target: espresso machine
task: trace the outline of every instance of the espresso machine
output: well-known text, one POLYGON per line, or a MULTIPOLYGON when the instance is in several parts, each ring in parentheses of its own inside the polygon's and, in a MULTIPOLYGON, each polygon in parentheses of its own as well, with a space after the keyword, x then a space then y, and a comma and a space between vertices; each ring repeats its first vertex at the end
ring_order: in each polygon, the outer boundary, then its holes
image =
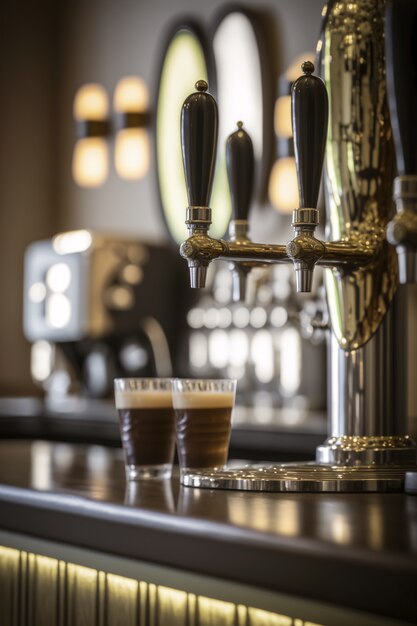
POLYGON ((190 237, 181 245, 181 254, 188 264, 191 287, 204 288, 209 263, 218 259, 232 264, 237 292, 244 292, 246 275, 255 267, 278 263, 293 264, 298 293, 310 292, 315 265, 325 267, 325 280, 330 327, 329 348, 330 362, 328 380, 330 403, 328 437, 317 449, 315 463, 255 466, 189 473, 183 484, 190 486, 247 490, 335 492, 402 491, 407 470, 417 469, 416 444, 408 434, 408 384, 416 353, 408 344, 415 335, 407 334, 415 315, 413 283, 417 283, 416 254, 417 232, 417 133, 414 117, 417 106, 417 69, 413 38, 417 15, 417 2, 409 0, 359 0, 354 3, 330 1, 325 10, 322 36, 318 46, 321 77, 315 76, 312 62, 302 63, 303 74, 292 86, 292 121, 301 206, 292 213, 293 240, 286 244, 259 244, 250 240, 247 211, 247 186, 253 164, 253 147, 242 122, 228 140, 226 148, 229 181, 234 209, 229 240, 213 239, 209 234, 212 210, 209 205, 215 160, 217 129, 217 107, 205 81, 196 82, 196 91, 187 98, 182 109, 181 130, 185 176, 189 202, 185 217, 190 237), (314 235, 320 219, 317 204, 324 160, 325 164, 324 185, 327 212, 326 237, 323 241, 314 235))
MULTIPOLYGON (((176 251, 169 247, 148 243, 131 238, 99 233, 86 230, 59 233, 49 240, 33 242, 25 253, 24 310, 24 330, 26 338, 31 342, 31 371, 33 380, 46 392, 45 402, 48 410, 66 412, 89 411, 101 401, 113 397, 113 381, 114 377, 145 376, 171 376, 174 369, 181 372, 181 364, 186 362, 186 355, 182 353, 183 335, 186 331, 186 314, 190 304, 190 291, 186 285, 184 267, 176 251), (174 297, 181 291, 177 308, 170 307, 174 297)), ((101 403, 100 411, 104 410, 105 403, 101 403)), ((111 402, 110 409, 113 416, 114 408, 111 402)))

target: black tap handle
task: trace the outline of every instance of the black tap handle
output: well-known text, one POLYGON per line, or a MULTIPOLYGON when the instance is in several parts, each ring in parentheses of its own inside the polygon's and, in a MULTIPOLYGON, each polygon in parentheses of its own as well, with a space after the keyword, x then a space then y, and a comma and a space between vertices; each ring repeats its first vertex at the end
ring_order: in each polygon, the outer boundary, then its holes
POLYGON ((252 196, 254 172, 254 156, 253 145, 250 137, 247 132, 243 129, 243 122, 237 122, 238 130, 231 134, 228 138, 226 144, 226 159, 227 171, 232 203, 232 219, 237 220, 247 220, 252 196))
POLYGON ((311 62, 307 61, 301 65, 304 74, 295 81, 292 87, 292 121, 295 157, 296 161, 300 200, 300 208, 316 208, 318 199, 323 163, 328 122, 328 98, 326 88, 322 80, 312 74, 314 66, 311 62))
POLYGON ((181 138, 182 152, 189 206, 208 207, 211 193, 215 166, 218 126, 218 116, 217 105, 213 97, 207 92, 208 86, 204 79, 196 82, 196 92, 187 97, 182 107, 181 114, 181 138))
POLYGON ((385 36, 386 48, 387 89, 393 133, 396 151, 398 173, 403 176, 417 174, 417 2, 413 0, 395 0, 388 2, 386 12, 386 32, 385 36))

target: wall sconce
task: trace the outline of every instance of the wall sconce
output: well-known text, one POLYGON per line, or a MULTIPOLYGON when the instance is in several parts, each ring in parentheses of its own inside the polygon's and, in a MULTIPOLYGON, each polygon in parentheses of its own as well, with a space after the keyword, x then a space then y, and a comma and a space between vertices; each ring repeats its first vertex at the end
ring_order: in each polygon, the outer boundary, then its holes
POLYGON ((83 187, 97 187, 104 183, 108 174, 108 163, 109 159, 107 139, 109 132, 108 109, 108 98, 105 89, 100 84, 86 84, 77 91, 74 102, 74 117, 76 121, 77 135, 77 141, 74 149, 72 166, 73 176, 77 184, 83 187))
POLYGON ((121 79, 116 87, 114 97, 114 108, 117 114, 117 132, 115 140, 115 168, 120 177, 127 180, 137 180, 143 177, 149 169, 150 153, 149 139, 146 127, 149 122, 149 97, 147 88, 145 83, 140 77, 129 76, 121 79))
POLYGON ((315 61, 314 53, 305 53, 296 58, 279 81, 279 95, 275 103, 274 118, 274 127, 277 138, 277 159, 272 168, 269 181, 268 193, 271 204, 279 211, 283 213, 290 213, 295 207, 299 206, 299 196, 292 133, 291 108, 291 88, 294 81, 299 77, 301 64, 307 60, 315 61))

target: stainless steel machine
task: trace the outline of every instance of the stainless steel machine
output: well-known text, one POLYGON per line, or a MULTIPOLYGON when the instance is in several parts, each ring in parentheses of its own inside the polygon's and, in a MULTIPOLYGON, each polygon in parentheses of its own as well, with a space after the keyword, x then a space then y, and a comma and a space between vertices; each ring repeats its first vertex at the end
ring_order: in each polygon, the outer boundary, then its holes
POLYGON ((317 450, 316 463, 253 467, 190 474, 184 480, 190 486, 285 491, 367 491, 402 490, 406 469, 416 467, 416 444, 407 433, 407 385, 410 363, 406 330, 409 326, 410 294, 407 284, 416 282, 417 202, 417 164, 415 111, 417 107, 417 70, 413 36, 417 15, 417 6, 414 0, 359 0, 355 2, 328 2, 319 47, 322 79, 314 75, 314 66, 309 61, 302 65, 303 74, 292 87, 292 120, 301 205, 292 212, 293 239, 287 244, 257 244, 249 238, 247 214, 250 175, 253 164, 252 142, 240 122, 227 143, 228 170, 234 213, 228 241, 210 238, 211 209, 209 203, 215 160, 217 129, 217 107, 204 80, 196 83, 197 92, 189 96, 183 106, 181 128, 184 164, 189 203, 186 221, 190 236, 181 246, 181 255, 187 260, 192 287, 204 287, 208 264, 217 258, 232 263, 237 294, 243 292, 246 275, 253 267, 273 263, 293 263, 298 292, 310 292, 315 265, 324 266, 331 331, 329 381, 331 403, 328 438, 317 450), (324 184, 327 208, 326 241, 315 238, 319 217, 317 201, 325 158, 324 184), (397 213, 394 218, 393 186, 397 213))
POLYGON ((150 244, 131 238, 103 234, 86 230, 61 232, 49 240, 34 242, 28 248, 25 255, 24 326, 25 335, 31 343, 31 369, 33 380, 46 391, 46 404, 49 409, 87 412, 86 399, 113 398, 113 378, 119 376, 171 376, 174 369, 181 372, 181 363, 186 363, 186 355, 182 354, 183 335, 186 331, 186 314, 191 303, 189 290, 184 279, 185 269, 175 250, 166 246, 150 244), (171 302, 182 291, 177 307, 172 308, 171 302))

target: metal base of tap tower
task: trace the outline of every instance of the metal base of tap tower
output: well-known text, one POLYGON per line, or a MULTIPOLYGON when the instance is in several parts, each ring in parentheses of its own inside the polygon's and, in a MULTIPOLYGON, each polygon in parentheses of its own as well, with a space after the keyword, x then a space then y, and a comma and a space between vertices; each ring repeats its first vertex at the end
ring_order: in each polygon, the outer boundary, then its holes
POLYGON ((405 472, 417 469, 417 455, 415 442, 409 436, 392 436, 388 437, 331 437, 317 449, 317 461, 313 462, 266 465, 261 463, 229 468, 182 471, 181 476, 181 483, 185 486, 201 488, 275 492, 337 492, 341 493, 388 492, 404 492, 405 472))
POLYGON ((363 466, 359 467, 322 465, 315 462, 307 463, 289 463, 274 465, 248 465, 243 467, 183 472, 181 476, 181 482, 184 486, 198 488, 269 492, 352 493, 379 492, 404 492, 405 473, 410 469, 417 469, 415 464, 409 467, 399 466, 363 466))
POLYGON ((415 442, 408 435, 402 436, 368 436, 364 437, 354 436, 331 436, 316 450, 316 461, 322 465, 353 466, 357 467, 363 466, 383 467, 417 465, 417 450, 415 442))

